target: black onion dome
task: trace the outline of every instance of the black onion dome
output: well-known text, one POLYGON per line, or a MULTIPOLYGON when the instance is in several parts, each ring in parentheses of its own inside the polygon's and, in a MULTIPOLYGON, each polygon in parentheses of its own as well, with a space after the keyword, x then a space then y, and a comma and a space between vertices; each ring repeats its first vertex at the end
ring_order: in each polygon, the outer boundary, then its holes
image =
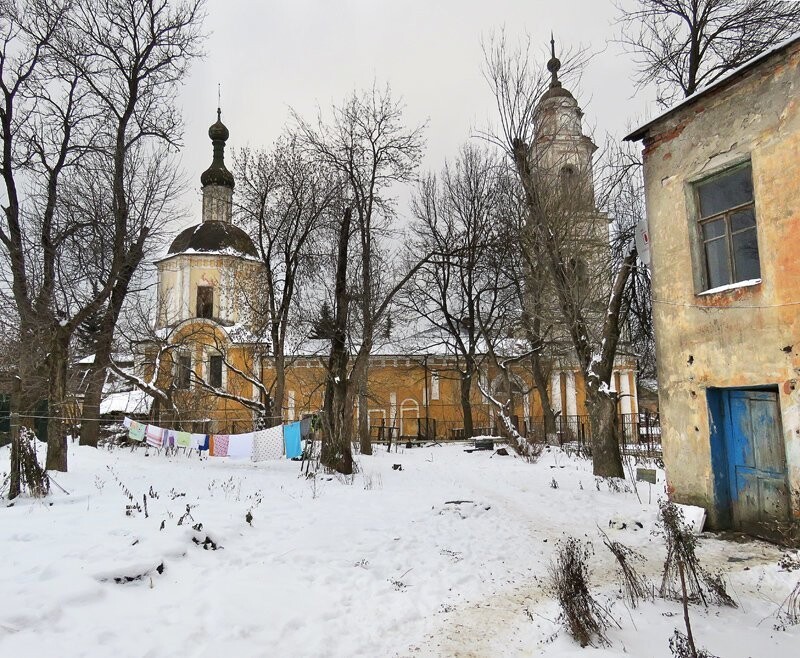
POLYGON ((233 188, 234 186, 234 178, 232 174, 224 165, 220 166, 214 166, 212 163, 212 166, 201 174, 201 182, 202 186, 211 185, 221 185, 233 188))
POLYGON ((173 241, 168 250, 168 254, 176 254, 192 250, 198 252, 217 253, 221 252, 256 258, 258 253, 252 240, 246 232, 230 223, 211 220, 188 228, 181 232, 173 241))
POLYGON ((208 129, 208 134, 212 141, 217 140, 226 141, 229 137, 229 130, 221 121, 221 111, 218 110, 218 120, 208 129))
POLYGON ((221 122, 221 110, 218 108, 218 119, 209 129, 208 133, 213 145, 213 160, 211 166, 201 174, 201 183, 203 186, 210 185, 220 185, 232 188, 234 187, 234 178, 232 174, 226 167, 224 161, 224 153, 225 143, 229 136, 229 129, 221 122))

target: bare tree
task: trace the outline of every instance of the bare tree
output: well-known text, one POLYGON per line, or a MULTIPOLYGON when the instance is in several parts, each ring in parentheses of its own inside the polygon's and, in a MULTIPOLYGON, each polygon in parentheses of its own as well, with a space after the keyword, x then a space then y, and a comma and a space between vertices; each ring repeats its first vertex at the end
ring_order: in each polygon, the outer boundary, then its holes
POLYGON ((619 2, 620 20, 622 27, 622 42, 630 47, 637 57, 639 68, 638 82, 642 86, 653 83, 657 86, 659 103, 667 106, 679 98, 691 95, 699 88, 712 83, 727 73, 800 30, 800 3, 777 0, 636 0, 633 8, 619 2))
POLYGON ((270 339, 275 376, 273 398, 278 405, 283 405, 287 362, 286 346, 290 333, 300 331, 301 314, 296 304, 305 286, 319 267, 323 224, 327 221, 333 202, 338 199, 339 187, 337 176, 329 174, 328 168, 302 151, 293 135, 287 135, 278 141, 271 152, 242 150, 235 157, 236 174, 240 190, 237 212, 243 224, 256 237, 261 259, 265 266, 263 284, 252 294, 244 293, 245 303, 251 306, 253 316, 262 322, 270 339))
POLYGON ((104 118, 105 140, 104 150, 111 174, 108 181, 110 194, 109 221, 113 226, 111 241, 110 292, 100 324, 91 383, 88 390, 81 435, 81 444, 96 445, 99 404, 107 364, 111 353, 115 328, 133 277, 144 256, 146 244, 174 213, 172 201, 182 186, 168 149, 177 147, 182 133, 181 118, 175 107, 178 85, 185 79, 191 61, 200 55, 204 0, 190 0, 172 5, 164 0, 85 0, 68 19, 71 40, 80 34, 77 51, 69 42, 64 50, 91 89, 97 113, 104 118))
MULTIPOLYGON (((92 229, 84 224, 75 224, 61 206, 60 190, 64 178, 93 145, 92 117, 87 86, 75 68, 61 58, 57 47, 73 4, 31 1, 22 5, 6 4, 0 18, 2 49, 0 53, 0 87, 2 91, 0 114, 3 145, 2 172, 6 195, 5 218, 0 233, 5 259, 5 271, 19 324, 19 351, 17 366, 23 385, 21 408, 30 411, 41 397, 49 400, 51 415, 62 417, 66 388, 66 362, 71 333, 108 294, 108 290, 99 291, 94 300, 81 298, 80 291, 63 286, 65 276, 60 264, 62 254, 71 253, 66 244, 78 232, 92 229), (59 307, 58 291, 69 291, 69 308, 59 307)), ((48 450, 47 468, 66 469, 65 440, 58 440, 59 422, 49 423, 53 441, 48 450)), ((69 279, 75 270, 69 267, 69 279)))
POLYGON ((565 347, 563 341, 554 340, 553 334, 558 321, 558 315, 551 306, 552 293, 542 247, 538 241, 529 239, 530 235, 526 228, 527 209, 524 192, 514 171, 506 168, 503 174, 502 210, 499 225, 502 232, 501 243, 505 246, 521 240, 521 250, 505 249, 500 256, 500 262, 512 291, 518 316, 518 325, 514 329, 514 333, 527 342, 527 349, 518 351, 526 358, 520 359, 514 354, 510 363, 494 361, 506 380, 510 392, 508 365, 515 363, 527 361, 542 409, 545 437, 556 437, 556 416, 551 403, 548 387, 553 362, 564 357, 565 347))
POLYGON ((422 181, 413 204, 416 220, 413 229, 419 250, 438 254, 420 269, 403 294, 403 300, 425 323, 439 333, 447 350, 455 356, 459 378, 460 402, 465 436, 473 436, 472 393, 488 343, 504 338, 501 327, 508 311, 503 269, 492 259, 492 254, 501 251, 499 226, 500 162, 485 149, 466 144, 452 164, 446 164, 439 178, 432 174, 422 181))
MULTIPOLYGON (((156 0, 77 0, 61 3, 31 0, 20 7, 12 3, 0 18, 0 30, 3 34, 2 77, 3 175, 8 202, 0 238, 7 256, 7 271, 19 320, 21 343, 35 348, 20 352, 19 372, 25 376, 46 370, 49 415, 47 468, 61 470, 67 469, 66 440, 61 428, 67 393, 67 366, 71 341, 79 326, 100 312, 105 313, 103 338, 109 354, 113 327, 148 238, 152 237, 154 216, 133 212, 131 195, 142 188, 130 185, 138 173, 151 172, 152 155, 176 143, 181 123, 172 105, 176 83, 184 77, 189 60, 198 53, 202 0, 173 6, 156 0), (102 247, 109 258, 91 258, 86 246, 102 247), (89 181, 108 183, 105 193, 88 189, 89 181), (26 194, 20 192, 21 177, 26 180, 26 194), (93 198, 90 203, 81 203, 82 193, 93 198)), ((95 364, 105 369, 107 358, 101 352, 95 364)))
POLYGON ((524 192, 526 212, 526 239, 536 244, 546 268, 563 332, 572 346, 577 363, 585 378, 593 445, 593 466, 596 476, 624 476, 620 455, 616 422, 616 396, 609 387, 626 310, 626 296, 630 274, 636 263, 636 247, 630 248, 614 268, 607 267, 608 239, 596 210, 592 180, 588 173, 565 167, 551 147, 550 137, 557 137, 552 114, 539 111, 545 90, 549 88, 551 98, 564 98, 558 75, 560 64, 554 55, 548 65, 552 76, 550 83, 530 71, 526 51, 511 51, 500 38, 486 48, 486 76, 498 105, 501 129, 494 139, 506 150, 524 192))
MULTIPOLYGON (((344 197, 349 208, 338 227, 338 255, 334 314, 336 318, 326 393, 326 411, 339 445, 335 455, 323 455, 323 461, 333 468, 352 469, 352 459, 343 443, 352 430, 353 407, 367 373, 369 357, 377 334, 397 293, 421 264, 419 258, 415 264, 396 273, 379 271, 380 242, 387 234, 394 216, 394 208, 389 194, 391 186, 411 181, 416 171, 423 149, 422 127, 408 128, 403 124, 402 105, 393 99, 389 89, 374 88, 365 92, 355 92, 340 106, 332 108, 332 118, 326 122, 320 114, 314 125, 295 115, 300 138, 305 148, 341 177, 344 197), (347 288, 347 262, 351 258, 358 263, 358 297, 359 329, 352 366, 344 377, 349 360, 341 331, 354 316, 348 310, 352 297, 347 288)), ((370 455, 371 449, 366 414, 360 414, 359 432, 362 452, 370 455)))
MULTIPOLYGON (((168 219, 180 214, 176 204, 183 182, 172 157, 166 148, 143 154, 140 143, 126 155, 129 162, 125 168, 125 186, 128 203, 128 230, 130 237, 125 246, 129 256, 113 287, 109 298, 89 320, 92 324, 85 349, 89 347, 94 357, 92 367, 88 374, 83 402, 83 415, 81 423, 81 444, 97 446, 99 409, 119 320, 129 294, 136 291, 140 277, 139 270, 147 248, 159 238, 168 219)), ((110 194, 113 168, 102 168, 85 179, 75 200, 75 204, 81 214, 88 218, 96 217, 99 226, 108 225, 106 219, 113 214, 110 194)), ((102 239, 83 244, 80 253, 92 254, 93 268, 85 268, 86 274, 97 289, 102 286, 113 265, 113 233, 109 231, 102 239)))
MULTIPOLYGON (((629 142, 609 146, 601 164, 598 179, 604 183, 599 199, 611 220, 610 230, 612 253, 618 262, 634 239, 637 226, 646 216, 644 186, 640 156, 629 142)), ((626 297, 628 304, 628 316, 624 328, 626 341, 635 353, 637 358, 639 380, 656 380, 656 359, 652 315, 651 277, 649 268, 639 262, 631 272, 628 291, 626 297)))

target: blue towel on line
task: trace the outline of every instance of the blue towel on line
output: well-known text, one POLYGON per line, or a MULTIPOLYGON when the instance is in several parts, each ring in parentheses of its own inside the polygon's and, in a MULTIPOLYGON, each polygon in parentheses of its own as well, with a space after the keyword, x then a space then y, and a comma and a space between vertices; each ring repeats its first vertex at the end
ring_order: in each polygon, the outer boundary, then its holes
POLYGON ((301 443, 301 424, 299 421, 284 425, 283 430, 285 449, 285 455, 287 459, 290 459, 301 456, 302 452, 301 443))

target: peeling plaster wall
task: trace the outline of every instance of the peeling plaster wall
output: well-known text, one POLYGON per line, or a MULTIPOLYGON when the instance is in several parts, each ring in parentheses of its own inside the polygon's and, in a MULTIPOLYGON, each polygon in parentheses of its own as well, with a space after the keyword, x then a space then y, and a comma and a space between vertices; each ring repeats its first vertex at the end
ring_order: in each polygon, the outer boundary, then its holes
POLYGON ((794 516, 800 516, 800 277, 800 44, 795 43, 779 56, 768 58, 732 85, 711 92, 652 127, 645 141, 645 172, 648 220, 652 244, 653 294, 664 455, 669 483, 676 501, 708 507, 711 526, 718 525, 721 517, 715 512, 709 421, 706 397, 707 387, 778 386, 794 516), (692 182, 750 158, 752 165, 762 283, 703 296, 699 273, 701 265, 692 182))

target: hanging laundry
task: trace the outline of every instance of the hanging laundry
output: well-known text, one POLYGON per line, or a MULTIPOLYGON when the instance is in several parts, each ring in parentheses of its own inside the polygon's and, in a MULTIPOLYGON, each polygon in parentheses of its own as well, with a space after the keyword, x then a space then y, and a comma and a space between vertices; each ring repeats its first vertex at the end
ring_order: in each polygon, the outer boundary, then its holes
POLYGON ((190 433, 181 431, 176 433, 175 442, 176 447, 187 448, 191 448, 191 439, 192 435, 190 433))
POLYGON ((165 430, 163 447, 174 447, 178 445, 176 444, 178 431, 169 429, 165 430))
POLYGON ((122 424, 124 428, 129 429, 134 421, 128 417, 125 417, 122 424))
POLYGON ((291 459, 302 455, 300 423, 299 421, 283 426, 283 432, 286 458, 291 459))
POLYGON ((253 432, 253 461, 277 460, 283 458, 284 451, 283 429, 281 425, 267 429, 253 432))
POLYGON ((193 449, 200 451, 205 451, 209 450, 209 435, 196 433, 192 433, 190 436, 191 438, 191 442, 190 446, 192 450, 193 449))
POLYGON ((145 431, 147 445, 157 448, 162 448, 165 430, 156 426, 148 424, 145 431))
POLYGON ((301 419, 300 423, 301 425, 300 431, 301 435, 301 439, 307 439, 311 431, 312 423, 312 419, 311 415, 301 419))
POLYGON ((232 459, 251 459, 253 454, 254 442, 254 433, 252 433, 230 435, 228 447, 227 456, 232 459))
POLYGON ((146 429, 145 425, 136 421, 131 421, 128 433, 129 438, 134 441, 140 442, 144 440, 145 436, 146 429))
POLYGON ((224 457, 228 455, 229 439, 229 435, 220 434, 216 434, 211 436, 212 445, 210 455, 217 457, 224 457))

